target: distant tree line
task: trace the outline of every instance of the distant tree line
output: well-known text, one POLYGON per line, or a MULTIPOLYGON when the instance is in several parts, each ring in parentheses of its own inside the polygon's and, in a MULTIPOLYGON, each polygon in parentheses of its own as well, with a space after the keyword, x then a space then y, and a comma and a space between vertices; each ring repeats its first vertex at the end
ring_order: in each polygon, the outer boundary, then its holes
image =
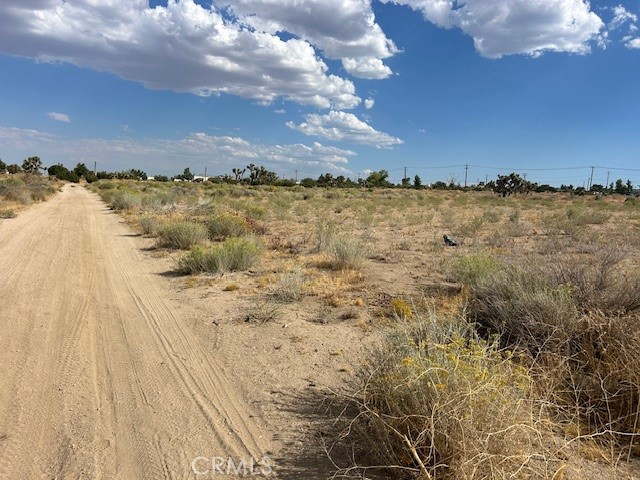
MULTIPOLYGON (((633 191, 633 183, 629 180, 618 179, 608 185, 593 184, 590 189, 563 184, 559 187, 527 181, 518 174, 498 175, 497 179, 467 187, 461 186, 454 176, 447 181, 437 181, 429 185, 424 185, 419 175, 415 175, 412 180, 405 176, 398 185, 389 181, 389 171, 383 170, 370 172, 366 178, 360 178, 356 181, 342 175, 335 176, 330 173, 321 174, 317 179, 306 177, 297 182, 293 179, 280 178, 276 173, 264 167, 251 163, 243 168, 233 168, 231 173, 206 178, 208 182, 253 185, 292 186, 298 184, 304 187, 351 188, 359 187, 372 188, 407 188, 420 189, 427 188, 439 190, 482 190, 491 191, 504 197, 532 192, 565 192, 581 196, 589 192, 605 195, 612 194, 630 195, 633 191)), ((147 180, 148 176, 144 171, 135 169, 114 172, 100 171, 94 174, 84 163, 78 163, 72 171, 60 164, 54 165, 46 169, 49 175, 63 180, 78 183, 82 177, 89 183, 102 179, 147 180)), ((38 174, 45 169, 39 156, 33 156, 24 160, 21 166, 14 164, 7 165, 0 159, 0 173, 14 174, 21 172, 38 174)), ((152 178, 158 182, 178 181, 204 181, 204 177, 197 177, 186 167, 182 173, 171 177, 159 175, 152 178)))

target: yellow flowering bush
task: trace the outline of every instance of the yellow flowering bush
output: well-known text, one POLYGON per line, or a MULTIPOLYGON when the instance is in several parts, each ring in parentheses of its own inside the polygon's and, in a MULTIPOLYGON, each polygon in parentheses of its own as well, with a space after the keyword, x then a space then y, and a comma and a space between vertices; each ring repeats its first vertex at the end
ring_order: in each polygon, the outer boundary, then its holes
POLYGON ((382 348, 374 354, 373 360, 360 374, 362 389, 359 396, 360 408, 359 422, 379 465, 395 466, 392 471, 415 478, 487 479, 492 478, 545 478, 544 472, 549 472, 549 464, 532 459, 544 457, 545 447, 540 435, 542 418, 539 404, 530 398, 532 380, 527 369, 520 364, 510 351, 500 350, 496 342, 480 339, 463 319, 442 319, 432 315, 402 324, 392 332, 382 348), (514 472, 520 472, 516 477, 509 477, 514 472))

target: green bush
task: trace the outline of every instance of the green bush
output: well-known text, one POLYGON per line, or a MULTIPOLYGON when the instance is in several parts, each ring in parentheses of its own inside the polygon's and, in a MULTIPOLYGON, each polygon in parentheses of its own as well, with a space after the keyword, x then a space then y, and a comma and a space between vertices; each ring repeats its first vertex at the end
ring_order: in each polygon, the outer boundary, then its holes
POLYGON ((116 184, 115 182, 107 180, 99 180, 96 184, 97 188, 100 190, 106 190, 115 189, 117 185, 116 184))
POLYGON ((139 224, 142 230, 143 234, 148 235, 157 235, 161 227, 160 223, 157 218, 149 216, 145 216, 139 220, 139 224))
POLYGON ((196 245, 204 243, 207 239, 207 230, 205 226, 199 223, 188 221, 173 221, 159 230, 159 235, 163 244, 169 248, 182 249, 188 249, 196 245))
POLYGON ((267 210, 263 207, 259 205, 248 205, 245 209, 247 216, 255 220, 264 220, 267 215, 267 210))
POLYGON ((25 186, 25 182, 19 178, 14 176, 11 176, 0 181, 0 187, 20 187, 25 186))
POLYGON ((178 261, 178 269, 187 273, 217 273, 229 271, 242 271, 248 269, 257 262, 261 254, 261 248, 257 240, 250 238, 230 238, 221 245, 212 246, 207 248, 199 246, 195 247, 178 261))
POLYGON ((498 261, 494 258, 487 255, 479 254, 475 255, 460 256, 453 259, 449 269, 450 275, 452 280, 467 285, 473 285, 477 284, 479 280, 487 275, 498 266, 498 261))
POLYGON ((243 218, 239 216, 230 214, 220 214, 208 219, 206 225, 211 239, 217 239, 231 237, 239 237, 248 234, 250 231, 250 227, 247 221, 243 218))

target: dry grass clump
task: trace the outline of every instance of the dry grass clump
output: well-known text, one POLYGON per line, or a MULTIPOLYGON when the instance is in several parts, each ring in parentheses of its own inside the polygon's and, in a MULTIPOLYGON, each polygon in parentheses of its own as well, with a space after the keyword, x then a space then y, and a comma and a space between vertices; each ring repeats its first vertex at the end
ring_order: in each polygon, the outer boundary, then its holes
POLYGON ((610 249, 600 248, 584 259, 575 256, 557 255, 544 264, 525 260, 503 266, 478 280, 470 289, 469 312, 471 320, 476 321, 485 334, 498 334, 503 346, 520 346, 528 351, 534 368, 537 387, 555 408, 560 420, 576 424, 580 435, 593 435, 625 445, 637 443, 640 432, 640 345, 640 276, 637 271, 625 268, 622 255, 610 249))
POLYGON ((329 254, 329 259, 325 266, 334 270, 357 269, 361 267, 366 255, 365 249, 361 242, 354 238, 339 234, 337 230, 336 224, 331 222, 319 221, 316 226, 315 237, 315 244, 313 247, 313 252, 325 252, 329 254))
POLYGON ((275 321, 282 316, 282 306, 276 302, 268 301, 261 301, 256 303, 255 303, 249 308, 244 317, 244 321, 248 323, 259 324, 263 324, 275 321))
POLYGON ((330 255, 329 266, 334 270, 354 269, 355 270, 360 268, 365 258, 365 250, 361 242, 353 238, 341 237, 337 237, 332 240, 328 250, 330 255))
POLYGON ((316 234, 314 250, 316 252, 323 252, 329 250, 333 243, 336 233, 336 224, 329 222, 319 221, 316 226, 316 234))
MULTIPOLYGON (((552 478, 559 466, 549 455, 545 442, 546 423, 539 404, 531 399, 532 380, 527 370, 511 359, 509 352, 501 351, 496 343, 479 338, 466 321, 438 318, 434 313, 414 321, 401 323, 372 355, 369 364, 359 373, 360 389, 355 398, 359 413, 347 431, 361 433, 358 439, 371 454, 373 463, 386 471, 385 478, 460 479, 538 478, 552 478)), ((352 473, 367 466, 347 469, 352 473)))
POLYGON ((570 286, 576 305, 583 311, 587 312, 599 310, 605 312, 626 314, 640 309, 640 274, 637 269, 632 269, 624 264, 629 255, 623 246, 597 246, 592 249, 588 258, 576 256, 567 256, 556 261, 552 258, 545 271, 553 285, 565 285, 570 286))
POLYGON ((189 253, 178 260, 178 269, 187 273, 218 273, 232 271, 240 271, 247 270, 257 262, 261 254, 261 247, 258 241, 253 238, 230 238, 222 244, 210 247, 195 246, 189 253))
POLYGON ((520 345, 533 350, 541 348, 548 343, 561 326, 567 332, 576 328, 575 324, 578 314, 569 285, 552 287, 545 276, 536 266, 524 265, 504 265, 498 269, 481 277, 476 277, 470 287, 469 311, 471 319, 479 325, 482 331, 499 334, 504 346, 520 345))
POLYGON ((275 298, 283 302, 291 302, 298 301, 303 297, 306 280, 304 273, 299 269, 282 274, 274 291, 275 298))
POLYGON ((207 228, 202 224, 190 221, 178 220, 169 223, 160 229, 159 234, 162 244, 170 248, 181 249, 188 249, 196 245, 203 244, 208 238, 207 228))
POLYGON ((640 317, 636 315, 623 317, 607 317, 599 312, 580 319, 571 333, 564 336, 563 341, 553 349, 549 348, 541 351, 535 361, 537 387, 555 408, 559 421, 568 424, 567 435, 592 437, 636 455, 640 452, 640 360, 640 317))
POLYGON ((0 219, 8 219, 15 218, 17 215, 13 209, 3 209, 1 210, 0 211, 0 219))

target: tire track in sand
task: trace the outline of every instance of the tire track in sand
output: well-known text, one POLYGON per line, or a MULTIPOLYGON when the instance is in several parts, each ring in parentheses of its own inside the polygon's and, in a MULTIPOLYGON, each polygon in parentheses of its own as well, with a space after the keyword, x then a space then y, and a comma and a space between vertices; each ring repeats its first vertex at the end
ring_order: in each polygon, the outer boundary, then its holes
POLYGON ((0 225, 0 365, 4 366, 0 382, 0 479, 29 478, 195 478, 190 469, 191 460, 198 456, 260 457, 273 449, 264 422, 236 392, 232 382, 226 378, 215 355, 204 347, 176 313, 165 282, 135 248, 130 231, 96 197, 80 187, 67 186, 54 199, 23 212, 18 218, 0 225))

